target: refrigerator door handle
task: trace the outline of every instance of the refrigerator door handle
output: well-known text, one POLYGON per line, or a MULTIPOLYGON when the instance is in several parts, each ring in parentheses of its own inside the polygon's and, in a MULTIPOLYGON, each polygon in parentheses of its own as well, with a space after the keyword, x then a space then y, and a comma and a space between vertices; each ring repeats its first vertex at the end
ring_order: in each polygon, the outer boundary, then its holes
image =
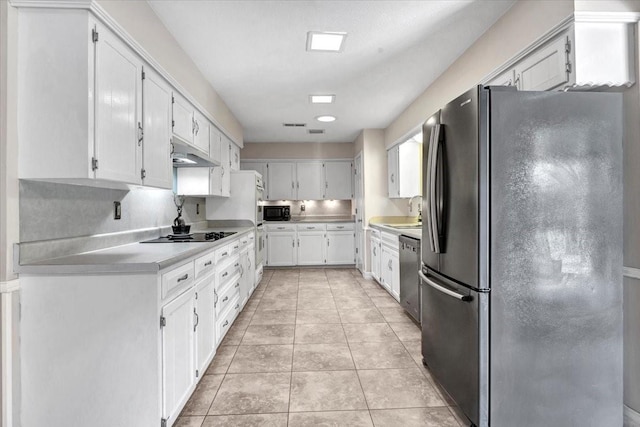
POLYGON ((427 214, 426 217, 427 222, 426 227, 428 232, 430 249, 433 253, 435 250, 432 228, 432 208, 433 202, 432 193, 431 172, 433 161, 432 163, 433 152, 434 130, 432 129, 429 136, 427 162, 426 181, 426 208, 425 210, 427 214))
POLYGON ((473 300, 473 297, 469 295, 464 295, 451 290, 444 287, 438 284, 424 275, 423 271, 418 271, 418 275, 422 281, 431 287, 445 294, 464 302, 469 302, 473 300))
POLYGON ((437 173, 438 157, 440 149, 440 142, 441 124, 435 124, 431 133, 432 137, 430 152, 430 162, 429 183, 430 215, 431 219, 430 223, 431 227, 430 235, 433 243, 433 252, 437 253, 441 253, 439 233, 440 226, 439 225, 438 211, 439 205, 436 192, 437 182, 437 173))

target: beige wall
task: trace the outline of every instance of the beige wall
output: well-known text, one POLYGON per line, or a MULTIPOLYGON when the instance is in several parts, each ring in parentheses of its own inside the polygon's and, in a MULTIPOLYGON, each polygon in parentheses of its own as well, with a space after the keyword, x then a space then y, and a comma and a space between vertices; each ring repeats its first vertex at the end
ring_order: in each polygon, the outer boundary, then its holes
POLYGON ((353 158, 353 143, 246 143, 244 147, 240 152, 241 160, 248 159, 342 159, 353 158))
POLYGON ((364 217, 365 224, 368 224, 372 217, 383 216, 408 216, 408 204, 407 200, 401 199, 389 199, 388 194, 387 171, 388 165, 386 148, 384 142, 384 130, 380 129, 365 129, 356 140, 353 147, 357 150, 354 155, 361 151, 363 155, 364 217))
POLYGON ((385 129, 385 145, 389 147, 414 133, 425 120, 449 101, 478 83, 486 76, 513 57, 568 16, 573 12, 573 1, 561 0, 520 1, 516 3, 439 77, 397 118, 385 129))
POLYGON ((218 94, 205 78, 191 59, 179 45, 166 28, 146 1, 129 1, 97 0, 98 4, 110 15, 169 73, 201 104, 235 142, 241 145, 243 141, 243 130, 241 125, 218 94))

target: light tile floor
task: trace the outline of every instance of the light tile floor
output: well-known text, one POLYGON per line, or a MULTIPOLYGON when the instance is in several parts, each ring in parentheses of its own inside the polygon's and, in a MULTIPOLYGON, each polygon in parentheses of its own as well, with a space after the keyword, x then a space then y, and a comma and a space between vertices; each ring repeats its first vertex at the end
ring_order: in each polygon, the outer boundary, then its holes
POLYGON ((459 427, 465 425, 456 414, 450 399, 434 382, 429 372, 421 363, 420 330, 391 296, 374 281, 364 279, 356 269, 288 269, 266 270, 262 281, 222 342, 211 365, 174 425, 180 427, 245 426, 386 426, 459 427))

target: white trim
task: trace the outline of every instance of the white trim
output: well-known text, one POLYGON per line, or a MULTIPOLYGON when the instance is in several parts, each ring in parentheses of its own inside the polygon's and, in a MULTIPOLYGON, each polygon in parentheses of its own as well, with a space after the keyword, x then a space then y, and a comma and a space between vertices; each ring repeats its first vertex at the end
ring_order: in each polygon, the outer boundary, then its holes
POLYGON ((362 272, 362 275, 364 279, 371 280, 373 279, 373 276, 371 272, 362 272))
MULTIPOLYGON (((0 423, 4 426, 14 426, 14 420, 13 407, 14 405, 14 388, 13 367, 15 350, 13 344, 13 339, 14 329, 18 326, 13 324, 13 295, 10 294, 0 293, 0 377, 1 381, 0 386, 0 403, 1 407, 0 411, 1 415, 0 423)), ((0 282, 1 285, 12 282, 0 282)))
POLYGON ((582 11, 576 11, 574 14, 575 22, 584 22, 595 23, 599 22, 614 23, 634 23, 640 21, 640 12, 604 12, 582 11))
POLYGON ((14 279, 14 280, 4 282, 0 282, 0 294, 10 293, 15 292, 20 290, 19 280, 18 279, 14 279))
POLYGON ((11 5, 18 8, 42 8, 83 9, 88 10, 93 13, 96 17, 128 45, 138 55, 152 67, 178 92, 192 104, 204 116, 209 120, 228 138, 236 145, 242 148, 244 147, 243 141, 237 142, 224 127, 212 116, 207 111, 199 102, 195 100, 187 90, 150 55, 137 41, 94 0, 9 0, 11 5))
POLYGON ((640 426, 640 413, 637 412, 631 408, 626 405, 624 405, 624 426, 627 427, 631 427, 640 426))
POLYGON ((623 276, 629 278, 640 279, 640 270, 639 268, 627 267, 623 267, 623 276))
POLYGON ((321 163, 326 162, 330 162, 347 161, 354 162, 355 157, 350 158, 289 158, 285 159, 281 158, 269 158, 261 159, 249 158, 240 160, 241 163, 250 162, 268 163, 269 162, 285 163, 296 162, 316 162, 321 163))

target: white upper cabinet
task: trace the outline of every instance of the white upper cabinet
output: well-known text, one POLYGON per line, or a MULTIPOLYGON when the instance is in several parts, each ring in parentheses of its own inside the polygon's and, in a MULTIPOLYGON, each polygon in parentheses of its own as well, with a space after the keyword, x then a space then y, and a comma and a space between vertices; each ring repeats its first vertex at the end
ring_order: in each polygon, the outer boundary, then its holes
POLYGON ((421 139, 421 134, 419 134, 401 144, 395 146, 388 150, 388 194, 390 198, 409 198, 421 194, 421 170, 422 146, 417 140, 421 139))
POLYGON ((182 140, 186 143, 191 144, 193 143, 194 129, 194 111, 190 103, 178 93, 174 91, 173 96, 172 121, 172 131, 174 136, 182 140))
POLYGON ((141 184, 142 156, 142 62, 117 36, 96 24, 96 29, 99 35, 95 54, 95 138, 96 178, 131 183, 141 184))
POLYGON ((297 200, 316 200, 323 199, 325 182, 324 183, 323 162, 297 162, 296 167, 297 171, 296 176, 296 184, 297 200))
POLYGON ((296 172, 296 164, 292 162, 279 162, 271 163, 268 164, 268 172, 269 192, 267 196, 269 200, 292 200, 296 198, 295 192, 296 172))
POLYGON ((221 155, 220 178, 220 196, 226 197, 230 197, 230 175, 231 177, 230 149, 231 141, 223 135, 221 145, 221 155))
POLYGON ((211 154, 210 153, 210 125, 208 121, 202 114, 195 110, 194 115, 194 145, 200 150, 207 155, 211 154))
POLYGON ((142 185, 142 60, 112 32, 92 18, 88 12, 58 14, 54 20, 46 9, 21 10, 18 43, 18 131, 20 136, 19 159, 19 178, 48 180, 92 185, 120 187, 124 184, 142 185))
POLYGON ((222 162, 221 161, 221 153, 222 139, 222 135, 218 129, 213 126, 210 126, 209 141, 209 152, 211 159, 218 163, 222 162))
POLYGON ((569 88, 591 88, 613 86, 630 86, 635 83, 634 58, 635 47, 633 23, 624 22, 607 22, 606 17, 602 18, 592 16, 585 22, 578 21, 569 25, 540 46, 533 49, 523 57, 516 59, 501 73, 487 82, 486 85, 514 85, 520 90, 536 91, 555 90, 563 90, 569 88))
POLYGON ((143 127, 144 131, 143 144, 143 181, 145 185, 168 189, 172 189, 172 165, 170 149, 171 125, 171 89, 164 79, 147 66, 144 71, 145 75, 143 82, 143 127))
POLYGON ((351 161, 328 161, 324 163, 325 188, 324 199, 335 200, 345 200, 353 198, 353 172, 352 174, 353 164, 351 161))
POLYGON ((232 142, 230 144, 230 167, 232 171, 236 171, 240 170, 240 148, 232 142))

